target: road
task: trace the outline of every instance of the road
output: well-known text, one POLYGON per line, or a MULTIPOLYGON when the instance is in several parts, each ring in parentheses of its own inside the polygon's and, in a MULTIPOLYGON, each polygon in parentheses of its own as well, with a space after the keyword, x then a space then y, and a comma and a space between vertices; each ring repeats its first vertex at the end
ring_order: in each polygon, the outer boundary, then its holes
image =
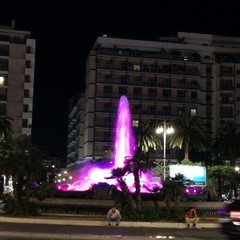
POLYGON ((154 239, 158 238, 171 239, 182 239, 191 240, 196 239, 203 240, 207 239, 216 240, 225 240, 227 239, 224 235, 220 233, 220 229, 213 228, 209 229, 204 228, 202 229, 177 229, 165 228, 123 227, 87 226, 60 225, 40 224, 28 224, 0 222, 0 240, 7 240, 40 239, 52 239, 56 240, 61 239, 91 239, 98 240, 102 239, 106 240, 111 239, 130 239, 134 240, 141 239, 154 239))

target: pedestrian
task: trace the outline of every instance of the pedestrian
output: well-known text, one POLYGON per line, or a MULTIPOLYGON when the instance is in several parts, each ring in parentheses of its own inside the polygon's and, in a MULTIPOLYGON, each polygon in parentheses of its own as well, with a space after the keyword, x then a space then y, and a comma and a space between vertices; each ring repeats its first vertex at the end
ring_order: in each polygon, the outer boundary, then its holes
POLYGON ((185 220, 188 228, 189 226, 190 228, 190 224, 192 224, 192 227, 196 227, 197 222, 198 224, 199 218, 197 215, 196 209, 193 207, 189 207, 186 212, 185 216, 185 220))
POLYGON ((114 207, 112 207, 108 212, 106 218, 108 225, 109 226, 113 225, 110 223, 115 222, 116 222, 116 225, 114 226, 119 226, 121 218, 121 214, 120 214, 119 210, 114 207))

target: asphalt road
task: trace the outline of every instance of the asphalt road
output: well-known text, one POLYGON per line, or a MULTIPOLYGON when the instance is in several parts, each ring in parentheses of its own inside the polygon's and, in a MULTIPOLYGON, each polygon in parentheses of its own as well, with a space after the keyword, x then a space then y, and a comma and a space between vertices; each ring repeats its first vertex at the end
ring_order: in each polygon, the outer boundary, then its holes
POLYGON ((8 240, 13 239, 17 240, 28 239, 52 239, 56 240, 61 239, 94 239, 98 240, 103 239, 107 240, 108 239, 130 239, 134 240, 141 239, 155 239, 159 238, 168 239, 184 239, 188 240, 199 239, 224 240, 228 239, 222 234, 221 235, 220 229, 213 228, 209 229, 204 228, 202 229, 186 229, 157 228, 131 227, 117 227, 95 226, 80 226, 66 225, 34 224, 30 224, 12 223, 0 222, 0 240, 8 240))

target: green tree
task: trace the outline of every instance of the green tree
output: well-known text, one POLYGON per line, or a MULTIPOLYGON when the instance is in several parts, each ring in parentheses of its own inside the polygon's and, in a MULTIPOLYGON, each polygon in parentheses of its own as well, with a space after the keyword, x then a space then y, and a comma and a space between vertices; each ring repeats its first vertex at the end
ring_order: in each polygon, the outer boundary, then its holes
POLYGON ((183 196, 184 180, 184 176, 181 174, 176 174, 174 178, 166 178, 163 184, 163 186, 161 190, 161 194, 163 194, 165 203, 166 205, 166 217, 167 219, 170 217, 171 201, 175 201, 175 205, 178 207, 179 206, 179 202, 182 196, 183 196))
POLYGON ((141 209, 142 202, 141 197, 141 186, 140 184, 141 174, 146 172, 151 169, 153 162, 148 153, 142 152, 137 152, 133 157, 126 161, 126 167, 129 173, 132 173, 134 177, 135 189, 135 193, 137 209, 139 212, 141 209))
POLYGON ((43 164, 43 161, 44 155, 38 145, 34 144, 33 144, 31 136, 23 135, 14 140, 14 153, 13 155, 15 159, 16 157, 16 161, 25 162, 23 163, 24 169, 23 173, 25 188, 25 194, 26 200, 30 200, 29 199, 31 193, 32 187, 33 182, 38 181, 42 174, 45 167, 43 164))
POLYGON ((239 145, 240 139, 240 124, 228 123, 226 125, 218 129, 214 138, 212 141, 212 148, 213 154, 218 160, 218 162, 222 162, 224 165, 224 161, 226 158, 230 159, 230 166, 235 167, 236 163, 236 158, 240 157, 240 149, 239 145))
POLYGON ((183 148, 184 150, 184 159, 189 159, 189 153, 191 149, 200 150, 202 150, 206 148, 206 141, 205 136, 204 125, 203 121, 196 116, 191 116, 190 114, 186 114, 184 115, 179 117, 175 119, 173 123, 174 129, 175 130, 169 142, 169 144, 170 148, 174 148, 177 147, 181 149, 183 148))
POLYGON ((0 116, 0 141, 3 141, 4 140, 12 137, 12 124, 11 122, 13 119, 2 114, 0 116))
POLYGON ((147 152, 151 149, 155 150, 158 148, 162 148, 163 144, 161 140, 155 131, 156 125, 152 120, 149 120, 145 122, 141 121, 140 122, 137 128, 138 129, 135 129, 137 136, 136 135, 137 141, 137 146, 139 151, 147 152))
POLYGON ((224 165, 216 165, 207 168, 207 185, 212 188, 216 190, 218 196, 221 197, 222 197, 222 193, 226 193, 230 191, 231 189, 235 191, 236 193, 236 187, 237 181, 236 183, 237 178, 239 180, 238 174, 232 167, 224 165))
POLYGON ((23 136, 11 140, 5 143, 4 148, 0 148, 0 164, 2 172, 7 176, 12 176, 13 186, 13 193, 15 204, 15 210, 16 210, 15 214, 18 214, 18 210, 19 210, 23 195, 25 194, 25 200, 28 201, 30 195, 32 184, 42 174, 43 166, 42 160, 42 156, 40 149, 35 145, 32 142, 31 136, 21 135, 23 136))
POLYGON ((136 211, 137 207, 137 206, 129 189, 124 178, 128 170, 126 167, 122 167, 124 168, 116 168, 111 170, 111 177, 109 178, 115 178, 117 181, 121 189, 124 199, 127 203, 131 209, 131 210, 136 211))

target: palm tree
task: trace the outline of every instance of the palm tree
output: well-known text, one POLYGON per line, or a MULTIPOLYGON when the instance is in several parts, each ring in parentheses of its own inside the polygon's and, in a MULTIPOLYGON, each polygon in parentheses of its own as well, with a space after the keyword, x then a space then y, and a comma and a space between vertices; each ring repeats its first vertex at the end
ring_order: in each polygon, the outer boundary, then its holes
POLYGON ((240 139, 240 124, 229 123, 225 125, 225 126, 218 129, 216 134, 213 140, 212 141, 212 150, 215 156, 216 156, 221 159, 223 159, 227 156, 230 160, 230 166, 235 167, 236 163, 236 158, 240 157, 240 149, 239 145, 240 139))
POLYGON ((12 124, 11 122, 13 119, 2 114, 0 114, 0 141, 2 141, 7 138, 11 138, 13 132, 12 131, 12 124))
POLYGON ((145 122, 140 121, 139 125, 137 128, 137 146, 139 150, 139 151, 148 152, 150 148, 151 149, 155 150, 158 148, 162 148, 163 145, 161 140, 158 136, 155 131, 155 123, 151 120, 149 120, 145 122))
POLYGON ((173 135, 169 142, 169 147, 173 148, 177 147, 181 149, 184 148, 184 159, 189 159, 189 153, 191 149, 201 150, 205 149, 206 145, 206 141, 204 133, 204 124, 202 120, 201 120, 196 116, 192 116, 188 114, 187 114, 180 117, 176 118, 174 122, 173 121, 174 128, 175 130, 173 135))
POLYGON ((183 195, 184 181, 185 179, 183 175, 182 174, 178 174, 173 178, 166 178, 165 182, 164 180, 163 188, 161 190, 162 195, 163 193, 165 203, 166 205, 166 218, 169 218, 170 214, 171 204, 172 199, 173 201, 174 199, 177 207, 179 204, 180 199, 183 195))
POLYGON ((128 172, 133 174, 134 178, 135 187, 135 191, 137 210, 140 211, 141 209, 141 187, 140 183, 141 173, 144 173, 151 168, 153 161, 150 157, 148 153, 142 152, 137 152, 133 157, 125 162, 128 172))
POLYGON ((123 196, 125 200, 128 204, 130 206, 131 210, 135 211, 137 208, 136 204, 130 191, 125 181, 124 176, 125 176, 127 172, 127 168, 125 167, 123 168, 116 168, 111 170, 111 177, 108 178, 115 178, 117 181, 121 189, 122 193, 123 196))

